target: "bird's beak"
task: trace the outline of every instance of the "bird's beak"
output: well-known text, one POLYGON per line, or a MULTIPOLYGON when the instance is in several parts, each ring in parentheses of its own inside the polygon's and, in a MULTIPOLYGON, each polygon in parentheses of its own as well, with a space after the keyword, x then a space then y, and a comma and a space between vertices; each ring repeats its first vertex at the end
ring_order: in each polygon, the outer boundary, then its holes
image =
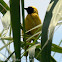
POLYGON ((24 8, 26 10, 29 8, 24 8))

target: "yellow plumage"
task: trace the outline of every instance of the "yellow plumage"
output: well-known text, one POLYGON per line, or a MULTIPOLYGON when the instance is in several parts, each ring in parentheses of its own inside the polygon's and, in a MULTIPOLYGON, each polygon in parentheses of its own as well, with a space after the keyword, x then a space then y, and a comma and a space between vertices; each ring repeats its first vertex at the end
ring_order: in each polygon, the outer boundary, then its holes
MULTIPOLYGON (((30 15, 29 12, 25 19, 25 27, 26 31, 30 30, 31 29, 40 24, 41 24, 41 21, 39 17, 38 12, 36 8, 32 6, 29 7, 32 7, 34 9, 32 13, 30 15)), ((38 29, 35 29, 31 31, 30 32, 31 36, 32 35, 40 28, 36 28, 38 29)), ((27 12, 28 12, 28 11, 27 10, 27 12)))
MULTIPOLYGON (((29 30, 42 23, 41 22, 41 21, 37 13, 31 13, 33 14, 29 14, 26 16, 25 23, 25 29, 28 30, 29 30)), ((31 33, 29 34, 32 34, 33 35, 36 31, 38 28, 29 32, 31 33)))
MULTIPOLYGON (((38 10, 34 7, 33 6, 29 6, 28 8, 24 8, 27 11, 28 15, 26 16, 26 18, 25 18, 25 29, 27 31, 35 27, 36 26, 40 24, 41 24, 41 21, 38 14, 38 10)), ((28 34, 32 35, 35 34, 36 32, 39 32, 37 30, 40 28, 37 28, 29 32, 28 34)), ((29 46, 27 46, 27 49, 29 46)), ((30 41, 27 41, 30 42, 30 41)), ((41 29, 40 30, 41 30, 41 29)), ((26 36, 27 37, 27 36, 26 36)), ((26 39, 27 39, 27 38, 26 39)))

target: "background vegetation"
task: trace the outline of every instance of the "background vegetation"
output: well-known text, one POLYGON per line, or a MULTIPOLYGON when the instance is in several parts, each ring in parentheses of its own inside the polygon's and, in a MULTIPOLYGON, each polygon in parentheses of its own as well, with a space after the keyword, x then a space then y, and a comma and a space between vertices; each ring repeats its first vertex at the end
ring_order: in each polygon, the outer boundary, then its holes
MULTIPOLYGON (((42 25, 40 25, 42 29, 41 31, 32 36, 31 36, 26 40, 25 41, 26 36, 25 34, 26 34, 25 30, 24 27, 25 29, 24 16, 24 0, 15 0, 17 1, 13 0, 10 0, 10 7, 2 0, 0 0, 0 11, 3 15, 2 19, 1 20, 2 23, 4 28, 3 29, 0 34, 0 39, 4 45, 1 47, 0 46, 0 51, 4 49, 5 47, 8 52, 8 56, 8 57, 6 56, 7 54, 3 55, 1 52, 0 55, 2 57, 3 56, 4 61, 5 61, 7 62, 8 60, 8 62, 12 61, 16 62, 15 61, 23 62, 21 60, 26 52, 27 51, 29 51, 29 56, 30 62, 33 62, 33 60, 34 58, 41 62, 56 62, 56 61, 51 55, 51 51, 55 52, 60 53, 62 54, 62 47, 60 47, 60 45, 62 41, 62 39, 59 44, 59 45, 54 44, 52 43, 54 32, 55 34, 55 29, 59 24, 59 27, 62 23, 62 22, 58 22, 62 20, 62 7, 61 9, 62 5, 62 1, 60 0, 51 0, 47 9, 45 16, 44 21, 42 25), (21 32, 22 28, 24 30, 24 41, 21 40, 22 37, 21 32), (28 49, 23 52, 21 52, 26 45, 30 45, 28 49), (13 43, 14 50, 15 51, 11 52, 10 47, 11 49, 10 44, 13 43), (29 39, 34 38, 34 42, 32 43, 27 43, 26 41, 31 40, 29 39), (37 34, 40 34, 37 38, 33 37, 37 34), (20 16, 20 12, 22 15, 22 21, 20 17, 20 16), (23 22, 23 26, 21 25, 21 21, 23 22), (22 11, 21 13, 20 8, 22 11), (8 16, 12 15, 11 16, 11 17, 8 16), (48 24, 47 22, 48 19, 48 24), (20 7, 21 5, 21 8, 20 7), (38 42, 39 41, 41 42, 38 42)), ((30 31, 38 27, 39 29, 39 26, 37 26, 32 29, 30 31)), ((1 58, 0 58, 0 61, 3 61, 1 58)), ((27 32, 29 32, 28 30, 27 32)), ((27 58, 26 61, 27 62, 27 58)), ((35 62, 35 59, 34 61, 35 62)))

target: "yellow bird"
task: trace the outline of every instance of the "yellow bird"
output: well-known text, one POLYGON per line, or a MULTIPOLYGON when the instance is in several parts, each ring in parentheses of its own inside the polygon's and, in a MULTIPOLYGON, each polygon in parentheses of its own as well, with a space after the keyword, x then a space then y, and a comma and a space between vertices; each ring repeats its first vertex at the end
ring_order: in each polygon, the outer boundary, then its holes
MULTIPOLYGON (((27 12, 28 13, 25 19, 25 30, 27 31, 31 29, 40 24, 41 24, 41 21, 38 14, 38 10, 33 6, 29 6, 28 8, 24 8, 27 12)), ((36 33, 37 32, 39 31, 37 31, 39 28, 37 28, 33 30, 28 33, 28 34, 32 35, 36 33)), ((29 40, 28 42, 30 42, 29 40)), ((42 29, 40 29, 40 30, 41 30, 42 29)), ((27 38, 26 37, 26 39, 27 39, 27 38)))
MULTIPOLYGON (((28 14, 25 19, 25 27, 26 31, 30 30, 31 29, 40 24, 41 24, 41 21, 38 14, 38 10, 33 6, 29 6, 28 8, 23 8, 26 10, 28 14)), ((35 29, 31 31, 30 32, 31 36, 32 35, 40 28, 36 28, 38 29, 35 29)))

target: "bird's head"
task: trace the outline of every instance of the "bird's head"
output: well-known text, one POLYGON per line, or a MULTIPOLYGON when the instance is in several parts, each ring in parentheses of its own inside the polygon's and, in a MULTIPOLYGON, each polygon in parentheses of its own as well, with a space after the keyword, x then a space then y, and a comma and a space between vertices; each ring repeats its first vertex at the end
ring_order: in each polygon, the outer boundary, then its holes
POLYGON ((29 13, 27 14, 37 13, 38 15, 38 11, 37 8, 34 7, 34 6, 30 6, 27 8, 23 8, 29 13))

